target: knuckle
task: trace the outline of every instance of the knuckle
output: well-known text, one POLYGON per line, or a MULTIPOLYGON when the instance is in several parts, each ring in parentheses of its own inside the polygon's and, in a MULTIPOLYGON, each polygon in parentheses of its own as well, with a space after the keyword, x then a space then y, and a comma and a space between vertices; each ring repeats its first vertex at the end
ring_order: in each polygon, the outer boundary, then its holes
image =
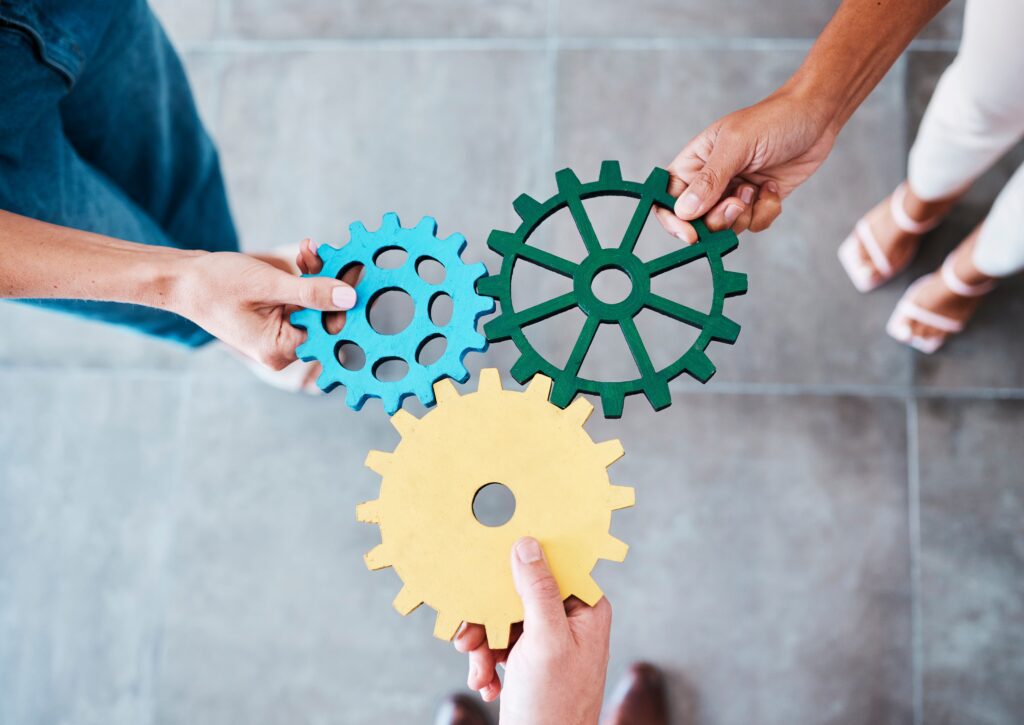
POLYGON ((534 581, 531 588, 533 592, 538 598, 547 599, 561 598, 561 592, 557 583, 553 576, 548 575, 539 578, 534 581))

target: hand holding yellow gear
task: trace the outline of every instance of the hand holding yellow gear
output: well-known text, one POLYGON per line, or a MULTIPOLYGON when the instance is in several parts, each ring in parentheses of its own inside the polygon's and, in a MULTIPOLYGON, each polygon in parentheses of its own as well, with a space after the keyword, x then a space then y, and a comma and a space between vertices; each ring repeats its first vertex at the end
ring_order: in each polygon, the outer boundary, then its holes
POLYGON ((491 648, 507 647, 510 625, 523 620, 522 604, 513 584, 509 558, 512 545, 523 535, 540 540, 564 598, 573 595, 593 606, 604 594, 589 574, 599 558, 622 562, 629 547, 609 534, 612 511, 634 505, 634 489, 610 484, 607 467, 624 454, 619 440, 595 443, 582 427, 594 408, 580 397, 564 411, 548 402, 551 380, 538 374, 524 392, 503 390, 497 369, 482 370, 478 392, 460 396, 448 379, 434 385, 438 406, 419 419, 401 410, 390 420, 403 438, 393 453, 370 451, 365 464, 383 477, 380 498, 358 505, 357 520, 380 525, 382 543, 364 556, 370 570, 393 566, 404 584, 393 605, 404 616, 424 602, 438 611, 434 635, 451 640, 462 621, 484 624, 491 648), (475 493, 491 482, 502 483, 514 493, 517 508, 509 522, 497 527, 484 526, 475 518, 472 506, 475 493))

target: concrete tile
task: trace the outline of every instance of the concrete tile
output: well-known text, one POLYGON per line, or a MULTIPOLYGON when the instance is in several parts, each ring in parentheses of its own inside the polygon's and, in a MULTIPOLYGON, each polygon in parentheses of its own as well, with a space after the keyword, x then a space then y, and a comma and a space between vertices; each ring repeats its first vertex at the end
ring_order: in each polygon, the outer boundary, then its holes
POLYGON ((346 50, 306 54, 278 53, 235 56, 224 76, 220 122, 222 155, 234 208, 246 247, 260 249, 297 242, 308 235, 319 242, 339 245, 348 240, 348 223, 358 219, 374 230, 385 212, 396 210, 407 227, 426 215, 437 218, 441 236, 460 231, 471 241, 465 258, 473 262, 492 256, 483 245, 496 217, 511 215, 511 200, 537 179, 538 145, 544 136, 544 61, 532 53, 516 52, 396 50, 383 51, 346 50))
POLYGON ((0 722, 139 723, 152 719, 154 655, 159 645, 163 603, 164 552, 173 527, 180 385, 163 377, 102 373, 67 373, 57 376, 34 372, 0 372, 0 579, 0 722))
POLYGON ((241 721, 267 723, 314 722, 343 716, 345 722, 427 722, 436 700, 464 681, 466 665, 450 646, 432 638, 433 616, 425 607, 403 620, 390 606, 401 585, 393 570, 367 571, 361 556, 380 541, 377 527, 355 522, 355 504, 378 496, 380 477, 362 466, 368 449, 391 449, 399 440, 376 403, 369 403, 361 414, 351 413, 337 394, 319 399, 281 394, 244 379, 201 378, 195 383, 187 416, 181 521, 171 554, 167 629, 160 654, 157 720, 166 723, 241 721))
POLYGON ((1019 446, 1024 437, 1024 401, 927 400, 920 403, 919 423, 920 451, 921 582, 920 586, 924 723, 1016 723, 1024 709, 1024 693, 1019 685, 1024 677, 1024 530, 1024 485, 1020 473, 1024 459, 1019 446))
MULTIPOLYGON (((896 184, 902 173, 902 149, 891 147, 892 127, 902 121, 899 79, 890 75, 849 124, 823 168, 786 203, 786 210, 770 231, 757 235, 743 234, 739 249, 726 258, 727 268, 749 274, 749 294, 727 301, 726 313, 744 328, 735 347, 712 343, 708 353, 719 369, 715 381, 817 384, 900 384, 909 381, 909 353, 887 339, 882 329, 899 291, 885 290, 866 298, 856 293, 839 266, 835 250, 861 213, 896 184)), ((800 60, 800 52, 732 51, 686 84, 677 83, 678 69, 703 64, 704 50, 588 50, 563 52, 560 63, 555 167, 572 166, 583 180, 596 178, 602 158, 621 158, 625 177, 643 179, 654 165, 665 166, 692 136, 722 115, 756 101, 783 82, 800 60)), ((694 334, 680 324, 675 332, 655 326, 647 341, 654 358, 673 359, 688 347, 694 334)), ((707 267, 695 278, 668 273, 657 281, 666 294, 682 295, 703 291, 698 304, 707 309, 707 267)), ((651 219, 637 248, 641 258, 663 253, 676 243, 651 219)), ((539 344, 555 347, 575 329, 571 321, 547 322, 551 332, 535 332, 539 344)), ((580 246, 578 235, 556 232, 555 247, 570 257, 580 246)), ((558 293, 548 279, 523 282, 537 294, 558 293)), ((621 354, 602 354, 598 345, 598 371, 621 354)), ((550 180, 534 191, 541 200, 555 189, 550 180)))
POLYGON ((151 0, 150 5, 164 26, 166 31, 176 46, 183 47, 211 40, 217 35, 218 14, 221 0, 151 0))
POLYGON ((600 562, 595 577, 604 588, 615 610, 610 683, 635 659, 651 660, 668 670, 676 714, 692 713, 688 722, 715 723, 764 722, 910 723, 911 719, 911 617, 907 515, 905 412, 902 401, 879 399, 682 394, 668 410, 652 414, 642 402, 628 407, 621 422, 594 420, 588 427, 596 441, 619 436, 627 455, 611 468, 613 482, 636 486, 637 506, 615 514, 612 531, 632 547, 624 565, 600 562))
POLYGON ((544 34, 547 24, 547 0, 449 0, 443 3, 401 0, 360 0, 338 3, 327 0, 232 0, 229 5, 231 31, 238 36, 258 38, 409 38, 432 37, 532 37, 544 34))
MULTIPOLYGON (((987 298, 966 331, 951 341, 938 353, 932 356, 914 355, 914 378, 919 385, 946 389, 960 387, 983 388, 1024 388, 1024 338, 1018 333, 1024 310, 1024 279, 1019 277, 1005 282, 987 298)), ((931 272, 939 267, 944 257, 982 220, 998 194, 1017 168, 1024 164, 1024 144, 1018 144, 987 173, 975 183, 944 223, 927 240, 920 256, 911 269, 912 278, 931 272)), ((953 53, 931 52, 916 52, 909 55, 907 73, 908 110, 907 115, 908 137, 913 139, 938 79, 954 57, 953 53)))
MULTIPOLYGON (((560 34, 569 37, 643 37, 666 38, 814 38, 820 33, 839 5, 837 1, 821 2, 803 0, 772 4, 752 3, 747 0, 730 0, 708 3, 697 0, 642 0, 626 3, 609 0, 560 0, 558 7, 558 27, 560 34)), ((922 31, 921 38, 959 39, 964 0, 956 0, 922 31)))

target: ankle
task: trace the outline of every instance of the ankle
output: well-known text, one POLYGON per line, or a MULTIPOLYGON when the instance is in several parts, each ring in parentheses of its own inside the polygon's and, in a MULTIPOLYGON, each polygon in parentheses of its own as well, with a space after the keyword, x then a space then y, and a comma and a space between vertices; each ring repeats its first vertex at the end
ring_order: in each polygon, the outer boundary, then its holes
POLYGON ((903 211, 912 219, 919 222, 926 222, 943 215, 955 204, 960 195, 954 195, 939 199, 929 200, 921 198, 913 189, 908 180, 904 184, 905 193, 903 199, 903 211))

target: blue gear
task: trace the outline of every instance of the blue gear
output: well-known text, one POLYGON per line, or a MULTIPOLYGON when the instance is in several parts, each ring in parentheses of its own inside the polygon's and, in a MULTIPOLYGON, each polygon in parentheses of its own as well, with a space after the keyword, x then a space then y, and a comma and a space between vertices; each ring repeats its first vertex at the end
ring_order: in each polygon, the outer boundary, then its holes
POLYGON ((323 325, 323 313, 308 308, 292 313, 291 324, 307 331, 308 339, 295 350, 298 357, 305 362, 319 361, 324 369, 316 383, 326 393, 341 384, 347 388, 346 403, 358 411, 369 397, 380 398, 388 415, 396 413, 405 398, 415 394, 425 406, 435 405, 433 384, 446 376, 462 383, 470 376, 463 362, 467 353, 487 350, 487 340, 476 330, 480 318, 494 311, 494 300, 476 294, 475 283, 486 274, 485 264, 466 265, 461 258, 467 239, 458 233, 441 240, 436 237, 437 222, 425 216, 415 228, 402 228, 397 214, 387 213, 378 232, 369 232, 361 222, 350 224, 350 241, 340 249, 321 244, 317 252, 325 264, 318 276, 338 278, 357 264, 363 267, 363 277, 356 287, 358 302, 346 314, 344 326, 338 334, 330 334, 323 325), (366 312, 377 296, 392 289, 407 292, 415 304, 412 320, 405 329, 394 335, 379 334, 370 324, 366 312), (366 363, 358 370, 349 370, 339 363, 337 352, 344 343, 357 344, 366 354, 366 363), (408 365, 408 372, 402 380, 385 382, 378 379, 374 372, 383 361, 401 359, 408 365), (430 303, 442 293, 452 298, 452 317, 445 326, 437 326, 430 318, 430 303), (446 352, 429 366, 417 362, 418 353, 427 342, 439 336, 446 338, 446 352), (423 259, 432 259, 444 266, 445 276, 441 283, 429 284, 417 273, 417 266, 423 259), (374 261, 387 250, 403 250, 408 255, 403 266, 383 270, 374 261))

